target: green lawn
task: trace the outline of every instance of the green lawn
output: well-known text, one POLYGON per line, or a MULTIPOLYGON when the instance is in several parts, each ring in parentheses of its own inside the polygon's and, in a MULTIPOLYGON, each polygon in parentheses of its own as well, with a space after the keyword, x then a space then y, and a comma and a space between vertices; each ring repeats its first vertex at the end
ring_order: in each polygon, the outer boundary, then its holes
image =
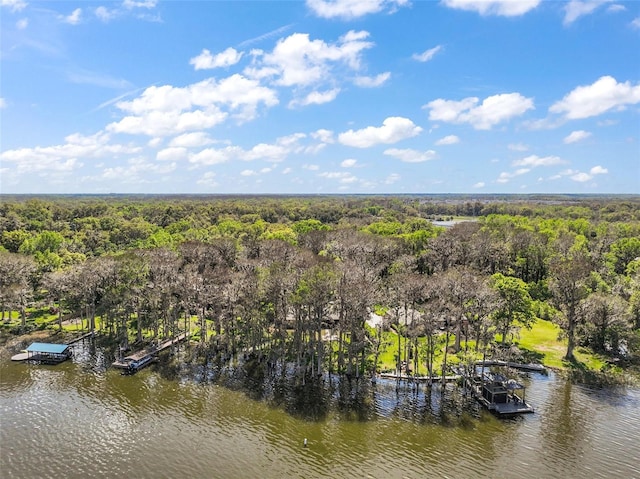
MULTIPOLYGON (((573 366, 563 360, 567 347, 567 343, 566 339, 559 340, 560 329, 557 325, 549 321, 538 319, 533 325, 530 330, 524 328, 519 332, 520 339, 516 343, 519 347, 540 360, 544 365, 554 368, 565 369, 573 366)), ((599 370, 606 364, 603 360, 586 349, 577 347, 574 353, 577 361, 592 370, 599 370)))

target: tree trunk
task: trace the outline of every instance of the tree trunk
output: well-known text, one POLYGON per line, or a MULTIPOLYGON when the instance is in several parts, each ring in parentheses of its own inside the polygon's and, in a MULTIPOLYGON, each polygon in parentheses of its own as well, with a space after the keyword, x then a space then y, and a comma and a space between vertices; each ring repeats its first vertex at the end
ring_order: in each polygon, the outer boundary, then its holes
POLYGON ((59 330, 62 331, 62 299, 59 299, 58 304, 58 322, 59 330))
POLYGON ((574 353, 573 353, 575 346, 575 312, 572 307, 568 315, 568 321, 567 336, 568 340, 567 347, 567 351, 564 359, 571 361, 575 361, 574 353))

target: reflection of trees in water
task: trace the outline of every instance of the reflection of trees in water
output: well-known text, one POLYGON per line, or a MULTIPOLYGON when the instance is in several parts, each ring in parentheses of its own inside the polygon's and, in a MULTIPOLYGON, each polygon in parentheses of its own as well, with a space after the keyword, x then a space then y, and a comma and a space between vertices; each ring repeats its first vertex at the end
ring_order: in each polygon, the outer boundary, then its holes
POLYGON ((568 381, 558 381, 551 390, 549 398, 540 414, 542 423, 541 428, 541 438, 544 450, 554 450, 553 456, 556 461, 559 454, 564 460, 572 464, 579 464, 584 454, 589 452, 590 418, 592 414, 588 402, 583 401, 582 394, 577 386, 568 381))
MULTIPOLYGON (((181 369, 178 375, 202 383, 218 384, 233 390, 242 391, 247 397, 281 408, 292 416, 314 421, 324 420, 331 412, 348 421, 372 421, 379 417, 399 418, 420 424, 433 424, 472 427, 475 420, 480 417, 481 409, 475 400, 452 382, 443 388, 438 383, 430 387, 424 384, 403 381, 399 385, 394 381, 378 380, 377 385, 364 378, 349 378, 336 375, 308 376, 303 379, 297 374, 294 366, 289 367, 273 366, 267 362, 249 356, 238 361, 236 366, 214 358, 205 365, 195 364, 181 369)), ((167 380, 174 376, 165 374, 167 380)))

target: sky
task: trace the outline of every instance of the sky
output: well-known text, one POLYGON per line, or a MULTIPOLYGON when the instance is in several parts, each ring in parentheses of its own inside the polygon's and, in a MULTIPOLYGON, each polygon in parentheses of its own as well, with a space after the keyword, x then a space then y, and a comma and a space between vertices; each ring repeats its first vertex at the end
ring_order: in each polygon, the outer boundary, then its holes
POLYGON ((603 0, 364 0, 216 1, 104 0, 64 1, 0 0, 0 194, 97 194, 120 193, 179 194, 338 194, 537 193, 640 194, 640 1, 603 0))

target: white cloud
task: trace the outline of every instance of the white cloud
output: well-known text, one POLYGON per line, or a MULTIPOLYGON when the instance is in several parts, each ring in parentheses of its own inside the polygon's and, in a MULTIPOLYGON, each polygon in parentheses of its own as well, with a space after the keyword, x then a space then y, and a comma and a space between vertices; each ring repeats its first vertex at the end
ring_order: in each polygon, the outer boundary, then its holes
POLYGON ((307 164, 303 165, 303 168, 311 171, 315 171, 319 170, 319 165, 311 164, 307 164))
POLYGON ((590 173, 591 175, 606 174, 608 173, 608 169, 601 167, 603 166, 598 165, 596 166, 595 166, 590 169, 590 173))
POLYGON ((26 7, 28 3, 23 0, 0 0, 0 6, 9 8, 12 12, 16 12, 20 11, 26 7))
POLYGON ((436 141, 435 144, 439 146, 442 145, 450 145, 455 144, 460 142, 460 140, 458 136, 454 135, 448 135, 436 141))
POLYGON ((308 33, 295 33, 279 40, 270 52, 255 48, 249 52, 251 63, 242 71, 246 77, 276 86, 293 87, 293 99, 289 102, 289 107, 326 103, 333 100, 340 91, 342 83, 349 81, 357 86, 371 88, 383 85, 392 75, 387 71, 374 76, 359 74, 363 67, 363 55, 366 50, 375 46, 369 39, 369 32, 350 30, 333 42, 327 42, 321 39, 312 39, 308 33))
POLYGON ((357 162, 357 160, 355 159, 346 159, 341 162, 340 166, 344 168, 351 168, 356 166, 357 162))
POLYGON ((639 29, 640 29, 640 17, 636 17, 630 24, 632 28, 639 29))
POLYGON ((203 49, 200 55, 190 59, 189 64, 193 65, 195 70, 210 69, 221 67, 226 67, 231 66, 239 62, 243 55, 243 52, 239 52, 231 47, 213 56, 210 51, 206 49, 203 49))
POLYGON ((569 25, 582 16, 591 14, 599 7, 613 0, 571 0, 565 7, 565 16, 563 21, 564 25, 569 25))
POLYGON ((482 15, 515 16, 519 16, 524 14, 535 8, 539 5, 541 0, 441 0, 444 5, 451 8, 477 12, 482 15))
POLYGON ((240 175, 243 176, 254 176, 258 174, 258 173, 253 170, 249 169, 244 169, 246 170, 241 171, 240 175))
POLYGON ((485 185, 485 183, 483 182, 478 182, 473 185, 473 188, 483 188, 485 185))
POLYGON ((622 110, 628 105, 640 103, 640 85, 632 86, 630 82, 618 83, 616 79, 610 76, 603 76, 591 85, 579 86, 565 96, 562 100, 555 103, 549 108, 549 112, 563 114, 569 119, 581 119, 599 115, 611 109, 622 110))
POLYGON ((412 149, 398 149, 392 148, 384 151, 384 154, 398 159, 404 162, 411 163, 416 163, 428 161, 435 159, 438 156, 434 150, 421 151, 412 149))
POLYGON ((164 149, 157 152, 156 157, 157 161, 177 161, 185 159, 188 157, 188 150, 183 147, 169 147, 164 149))
POLYGON ((197 166, 204 166, 218 164, 234 160, 245 161, 253 161, 260 160, 272 162, 276 162, 283 161, 289 154, 301 152, 303 148, 299 142, 307 135, 300 133, 290 135, 278 138, 273 144, 260 143, 247 150, 237 146, 229 146, 222 148, 207 148, 197 153, 191 154, 188 161, 197 166))
POLYGON ((338 138, 339 142, 345 145, 361 148, 365 148, 379 144, 391 144, 402 140, 416 136, 422 131, 421 127, 415 125, 411 120, 401 117, 388 117, 383 122, 382 127, 376 127, 370 126, 360 130, 349 130, 340 134, 338 138))
POLYGON ((116 10, 110 10, 103 6, 100 6, 96 8, 94 12, 97 18, 104 22, 108 22, 114 18, 119 14, 116 10))
POLYGON ((221 123, 227 118, 227 114, 214 107, 210 107, 205 111, 199 110, 184 112, 174 112, 153 111, 140 116, 126 116, 122 120, 107 125, 107 131, 118 133, 124 133, 134 135, 142 134, 154 137, 159 136, 167 136, 188 131, 212 128, 212 127, 221 123))
POLYGON ((561 178, 565 176, 570 176, 579 173, 577 170, 570 169, 566 169, 561 171, 555 175, 551 176, 550 179, 552 180, 556 180, 561 178))
MULTIPOLYGON (((124 0, 120 6, 112 8, 108 8, 101 6, 95 8, 94 13, 97 18, 106 23, 115 18, 126 16, 133 16, 138 19, 155 22, 162 21, 158 15, 152 15, 148 13, 140 13, 140 9, 144 9, 148 11, 154 9, 157 5, 157 0, 144 0, 140 1, 132 0, 124 0)), ((110 5, 114 5, 113 1, 110 5)))
POLYGON ((123 7, 127 9, 142 8, 150 9, 154 8, 157 4, 157 0, 123 0, 123 7))
POLYGON ((275 83, 282 86, 307 86, 320 83, 331 79, 333 67, 337 65, 344 65, 353 70, 359 70, 361 62, 361 55, 364 50, 371 48, 374 44, 366 39, 370 34, 365 31, 349 31, 335 43, 330 44, 318 39, 310 41, 309 34, 295 33, 286 38, 279 40, 272 52, 263 55, 256 67, 246 69, 244 73, 255 78, 275 77, 275 83))
POLYGON ((281 144, 271 144, 261 143, 256 145, 249 150, 244 152, 239 158, 244 161, 264 160, 273 161, 283 161, 293 149, 281 144))
POLYGON ((313 104, 322 104, 330 102, 334 100, 340 92, 340 88, 334 88, 334 89, 322 92, 318 91, 313 91, 308 94, 304 98, 300 99, 294 99, 289 103, 289 107, 292 108, 298 106, 305 106, 313 104))
POLYGON ((559 157, 555 156, 538 157, 537 155, 531 155, 522 159, 513 161, 512 164, 514 166, 536 167, 543 166, 550 166, 562 164, 567 162, 559 157))
POLYGON ((357 86, 367 88, 372 88, 380 86, 384 84, 391 76, 391 72, 385 72, 373 77, 363 76, 359 76, 354 79, 354 84, 357 86))
POLYGON ((527 173, 532 170, 529 168, 521 168, 513 172, 501 172, 496 182, 501 183, 507 183, 510 179, 527 173))
POLYGON ((5 99, 2 97, 0 97, 0 109, 3 109, 7 107, 7 103, 5 99))
POLYGON ((427 62, 431 60, 442 48, 440 45, 438 45, 419 54, 413 54, 412 57, 415 60, 421 62, 427 62))
POLYGON ((331 144, 335 141, 333 137, 333 131, 328 130, 324 129, 320 129, 316 131, 311 133, 310 136, 314 139, 321 141, 323 143, 327 143, 331 144))
POLYGON ((219 185, 215 180, 215 176, 216 176, 214 172, 207 172, 199 179, 198 179, 196 183, 202 185, 211 187, 215 187, 219 185))
POLYGON ((72 25, 76 25, 80 23, 82 11, 81 8, 76 8, 71 14, 62 18, 64 22, 72 25))
POLYGON ((579 182, 585 182, 590 180, 594 177, 593 176, 587 173, 581 172, 579 172, 575 174, 569 177, 574 181, 579 182))
POLYGON ((575 130, 577 131, 572 131, 569 135, 565 137, 563 141, 565 144, 569 144, 581 141, 591 136, 591 133, 584 130, 575 130))
POLYGON ((389 185, 395 183, 401 179, 401 177, 400 175, 396 173, 392 173, 385 178, 384 183, 389 185))
POLYGON ((535 120, 528 120, 523 122, 523 126, 530 130, 548 130, 557 128, 562 125, 567 121, 562 118, 554 118, 548 117, 544 118, 535 120))
POLYGON ((568 176, 572 180, 578 182, 586 182, 592 179, 597 175, 601 175, 609 173, 607 169, 599 165, 590 168, 589 173, 583 172, 577 171, 579 170, 566 169, 549 178, 552 180, 556 180, 568 176))
POLYGON ((190 155, 189 162, 198 166, 207 166, 219 164, 227 162, 236 157, 241 150, 239 147, 230 146, 222 149, 208 148, 200 151, 200 152, 190 155))
POLYGON ((146 161, 144 158, 134 158, 127 161, 127 166, 118 166, 105 168, 99 178, 106 180, 116 180, 123 183, 149 183, 150 173, 155 174, 167 174, 175 171, 177 165, 175 163, 165 164, 159 164, 146 161))
POLYGON ((607 8, 607 12, 613 13, 625 11, 627 10, 625 6, 620 4, 612 4, 607 8))
POLYGON ((194 148, 208 145, 214 143, 207 133, 203 132, 193 132, 191 133, 186 133, 173 138, 170 142, 168 146, 175 147, 194 148))
POLYGON ((82 160, 101 158, 109 158, 137 153, 142 149, 138 147, 129 145, 110 143, 110 136, 106 133, 100 132, 90 136, 85 136, 77 133, 67 136, 64 144, 45 147, 24 148, 4 151, 0 155, 1 162, 15 163, 17 174, 48 171, 70 171, 82 166, 82 160))
POLYGON ((534 107, 533 99, 525 97, 517 93, 495 95, 485 98, 482 103, 478 105, 479 99, 475 97, 471 97, 458 101, 439 99, 430 102, 422 108, 430 108, 429 119, 433 121, 441 121, 455 123, 469 123, 476 129, 487 130, 499 123, 521 115, 534 107))
POLYGON ((29 22, 27 18, 25 18, 18 20, 16 23, 16 28, 19 30, 23 30, 27 28, 29 22))
POLYGON ((158 138, 153 138, 147 142, 147 145, 151 148, 157 148, 162 144, 163 140, 163 138, 157 137, 158 138))
POLYGON ((361 17, 368 14, 377 13, 387 9, 392 12, 398 7, 402 6, 409 5, 409 0, 307 0, 305 4, 318 16, 324 18, 334 18, 351 19, 361 17))
POLYGON ((522 152, 527 151, 529 150, 529 146, 525 144, 521 143, 515 143, 513 144, 509 144, 508 147, 509 150, 522 152))
POLYGON ((131 115, 109 125, 107 129, 118 133, 141 134, 152 136, 165 136, 210 128, 224 121, 232 113, 235 118, 245 121, 255 118, 258 106, 262 104, 268 107, 276 105, 278 101, 275 91, 261 85, 256 81, 236 74, 218 81, 212 78, 182 88, 169 85, 149 87, 138 97, 130 101, 121 101, 115 104, 121 110, 131 115), (222 107, 229 111, 222 111, 222 107))
POLYGON ((289 167, 285 168, 282 172, 282 174, 287 175, 285 174, 290 174, 293 170, 292 168, 289 167))
POLYGON ((358 181, 358 178, 349 172, 323 172, 318 174, 318 176, 329 179, 334 179, 338 180, 341 184, 349 184, 358 181))

